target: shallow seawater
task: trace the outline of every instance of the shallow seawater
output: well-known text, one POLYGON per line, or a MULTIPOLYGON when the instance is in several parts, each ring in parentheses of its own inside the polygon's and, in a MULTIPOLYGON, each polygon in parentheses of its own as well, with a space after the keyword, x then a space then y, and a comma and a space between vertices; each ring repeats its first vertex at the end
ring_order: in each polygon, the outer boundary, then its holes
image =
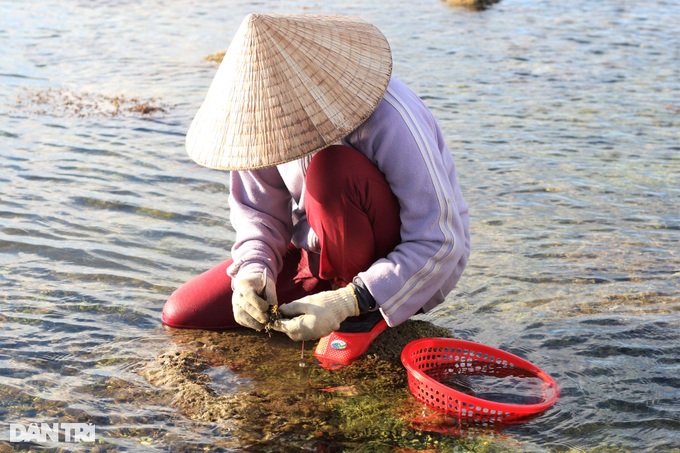
POLYGON ((448 376, 444 379, 438 379, 438 381, 461 393, 495 403, 522 405, 539 404, 546 401, 546 387, 544 381, 531 372, 515 373, 506 376, 498 375, 458 375, 448 376))
MULTIPOLYGON (((387 450, 403 438, 429 448, 513 448, 523 451, 666 451, 680 449, 680 257, 680 164, 680 4, 675 2, 503 0, 484 10, 457 7, 441 0, 317 3, 297 0, 253 2, 0 0, 0 381, 0 452, 32 447, 9 442, 9 424, 88 422, 96 424, 99 451, 171 451, 269 449, 292 438, 267 436, 291 420, 283 418, 233 428, 239 417, 258 421, 257 405, 266 403, 266 382, 284 402, 278 407, 309 421, 318 407, 327 408, 328 426, 295 425, 295 447, 330 451, 387 450), (183 138, 218 65, 206 57, 225 50, 245 14, 258 11, 356 14, 380 27, 392 45, 395 75, 412 86, 433 109, 453 153, 470 210, 474 251, 463 279, 441 307, 421 318, 450 331, 452 336, 501 348, 537 364, 559 383, 562 398, 541 417, 499 430, 482 428, 414 433, 414 425, 375 429, 370 423, 388 412, 411 418, 427 411, 390 380, 383 395, 351 369, 337 383, 314 364, 311 345, 305 345, 306 367, 300 367, 300 346, 281 338, 172 332, 160 326, 160 313, 165 299, 179 285, 227 257, 234 237, 229 221, 227 174, 196 166, 184 153, 183 138), (226 401, 243 393, 249 412, 220 412, 220 423, 182 409, 177 393, 140 372, 153 364, 174 365, 184 358, 196 381, 226 401), (262 350, 232 349, 238 343, 260 345, 262 350), (316 432, 324 432, 323 442, 313 441, 316 432), (352 443, 342 430, 365 443, 352 443)), ((61 442, 46 446, 68 450, 78 446, 61 442)))

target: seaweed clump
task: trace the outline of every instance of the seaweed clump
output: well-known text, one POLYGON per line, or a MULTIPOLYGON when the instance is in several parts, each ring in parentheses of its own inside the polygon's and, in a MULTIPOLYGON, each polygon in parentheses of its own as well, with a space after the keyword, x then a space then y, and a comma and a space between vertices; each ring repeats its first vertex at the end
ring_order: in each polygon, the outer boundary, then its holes
POLYGON ((221 63, 226 53, 225 51, 219 51, 212 54, 210 54, 204 57, 205 60, 214 62, 221 63))
POLYGON ((17 105, 27 109, 33 113, 41 115, 50 115, 85 117, 151 115, 161 113, 167 113, 170 107, 166 104, 155 98, 144 99, 122 95, 110 96, 87 92, 78 92, 68 89, 57 89, 49 88, 31 89, 25 88, 22 93, 17 96, 17 105))
POLYGON ((271 333, 274 329, 274 327, 279 320, 282 319, 282 316, 278 309, 278 305, 270 305, 268 308, 268 321, 265 326, 265 330, 271 337, 271 333))

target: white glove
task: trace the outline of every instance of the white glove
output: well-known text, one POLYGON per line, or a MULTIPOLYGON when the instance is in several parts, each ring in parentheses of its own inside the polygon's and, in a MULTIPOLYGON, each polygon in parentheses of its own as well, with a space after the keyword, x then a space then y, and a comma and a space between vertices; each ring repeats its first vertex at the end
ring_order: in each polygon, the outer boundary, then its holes
POLYGON ((233 282, 233 290, 232 303, 235 321, 240 325, 260 331, 263 329, 269 320, 268 310, 270 305, 277 305, 276 287, 275 283, 266 277, 266 273, 253 273, 242 276, 237 275, 233 282))
POLYGON ((355 295, 353 285, 349 284, 348 286, 340 289, 313 294, 287 304, 280 305, 278 309, 283 317, 293 319, 283 319, 275 323, 273 328, 288 335, 292 340, 302 341, 320 338, 325 336, 338 329, 340 325, 347 317, 359 315, 358 301, 355 295))

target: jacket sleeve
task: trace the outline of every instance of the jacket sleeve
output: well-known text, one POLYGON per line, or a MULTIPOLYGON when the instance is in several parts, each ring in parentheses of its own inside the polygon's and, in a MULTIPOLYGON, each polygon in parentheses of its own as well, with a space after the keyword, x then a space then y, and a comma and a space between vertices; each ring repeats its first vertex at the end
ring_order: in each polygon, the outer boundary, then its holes
POLYGON ((245 273, 267 271, 275 280, 282 267, 282 257, 291 239, 293 228, 291 214, 291 197, 276 167, 247 171, 231 172, 229 201, 230 209, 230 220, 236 232, 236 238, 231 254, 234 262, 227 271, 232 278, 241 271, 245 273))
POLYGON ((379 305, 382 313, 390 326, 397 325, 422 309, 428 310, 442 301, 458 280, 464 269, 470 250, 467 208, 458 185, 453 158, 443 141, 442 135, 430 111, 414 93, 393 81, 379 107, 367 121, 345 139, 348 144, 361 151, 381 170, 400 204, 401 242, 386 258, 378 260, 367 270, 359 275, 379 305))

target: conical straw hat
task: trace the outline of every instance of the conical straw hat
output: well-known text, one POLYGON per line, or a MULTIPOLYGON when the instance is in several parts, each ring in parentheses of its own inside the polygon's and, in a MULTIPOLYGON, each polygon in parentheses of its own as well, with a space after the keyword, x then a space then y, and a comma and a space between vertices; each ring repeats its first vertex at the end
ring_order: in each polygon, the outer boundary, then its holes
POLYGON ((376 27, 358 18, 342 16, 251 14, 242 22, 187 133, 186 142, 187 152, 194 161, 207 167, 226 170, 246 170, 282 164, 327 147, 348 134, 370 116, 384 95, 391 74, 392 64, 389 43, 376 27))

